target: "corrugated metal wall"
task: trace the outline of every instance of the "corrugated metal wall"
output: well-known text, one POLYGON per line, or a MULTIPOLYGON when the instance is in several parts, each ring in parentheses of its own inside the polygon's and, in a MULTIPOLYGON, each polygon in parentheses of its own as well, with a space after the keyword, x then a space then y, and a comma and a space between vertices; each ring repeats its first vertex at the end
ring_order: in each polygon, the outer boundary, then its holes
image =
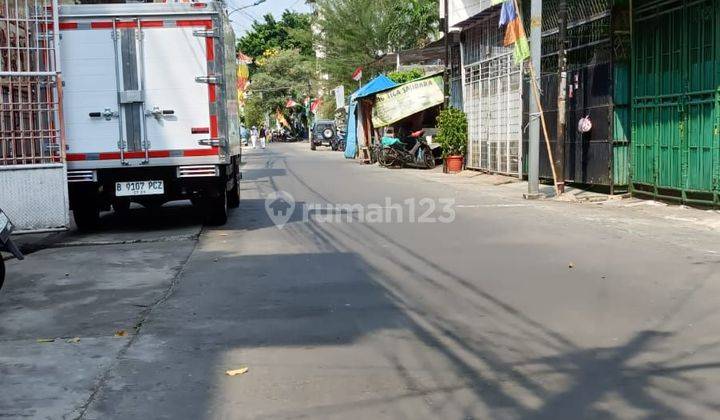
POLYGON ((633 153, 632 166, 633 188, 636 193, 691 202, 719 205, 720 161, 720 91, 720 3, 714 0, 687 0, 661 1, 637 0, 635 4, 633 42, 633 153))
MULTIPOLYGON (((627 0, 589 0, 585 1, 568 1, 568 21, 567 42, 568 73, 567 129, 563 140, 565 144, 565 170, 564 179, 568 182, 610 187, 611 192, 628 185, 629 127, 629 87, 628 64, 630 51, 629 38, 629 10, 627 0), (578 120, 588 115, 593 123, 593 130, 583 135, 577 131, 578 120)), ((542 72, 540 84, 543 94, 542 101, 550 137, 551 146, 556 150, 557 94, 558 86, 557 63, 558 34, 557 13, 557 0, 543 2, 543 43, 542 72)), ((540 160, 540 177, 552 179, 552 172, 543 139, 541 137, 540 160)), ((525 15, 529 9, 529 0, 525 2, 525 15)), ((526 97, 525 107, 531 98, 526 97)), ((527 113, 524 117, 526 124, 528 120, 527 113)), ((527 132, 523 139, 527 143, 527 132)))

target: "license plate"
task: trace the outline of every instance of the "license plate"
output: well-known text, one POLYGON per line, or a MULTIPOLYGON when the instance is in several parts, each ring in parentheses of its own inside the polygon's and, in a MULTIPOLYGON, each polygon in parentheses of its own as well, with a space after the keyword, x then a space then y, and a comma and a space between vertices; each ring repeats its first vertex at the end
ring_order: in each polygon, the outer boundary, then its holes
POLYGON ((116 196, 131 196, 164 194, 164 181, 130 181, 126 182, 116 182, 116 196))

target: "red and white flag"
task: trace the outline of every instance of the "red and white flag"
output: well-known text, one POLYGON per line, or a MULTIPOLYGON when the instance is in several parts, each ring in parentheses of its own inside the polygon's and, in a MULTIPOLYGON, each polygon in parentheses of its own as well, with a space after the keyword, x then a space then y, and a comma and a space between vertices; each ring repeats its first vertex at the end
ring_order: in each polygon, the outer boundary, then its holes
POLYGON ((285 108, 292 108, 298 105, 297 104, 293 99, 288 99, 285 106, 287 107, 285 108))
POLYGON ((353 73, 352 75, 352 79, 355 81, 360 81, 362 78, 363 71, 362 67, 358 67, 353 73))
POLYGON ((324 101, 320 98, 316 98, 311 104, 310 106, 310 110, 312 113, 316 113, 319 107, 323 102, 324 101))

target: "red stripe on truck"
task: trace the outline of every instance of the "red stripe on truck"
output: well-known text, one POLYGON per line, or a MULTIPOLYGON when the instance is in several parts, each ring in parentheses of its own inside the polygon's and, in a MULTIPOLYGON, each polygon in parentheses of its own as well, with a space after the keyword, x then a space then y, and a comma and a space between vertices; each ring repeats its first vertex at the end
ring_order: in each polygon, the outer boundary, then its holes
POLYGON ((141 27, 155 28, 164 27, 164 22, 162 21, 142 21, 141 23, 141 27))
POLYGON ((216 88, 214 84, 209 84, 208 87, 208 95, 209 101, 210 103, 214 103, 216 100, 216 88))
POLYGON ((177 20, 176 22, 176 26, 180 27, 195 26, 203 26, 207 28, 208 29, 212 28, 212 20, 177 20))
POLYGON ((213 38, 207 36, 206 41, 206 49, 207 61, 211 62, 214 61, 215 56, 214 55, 214 42, 213 38))
POLYGON ((66 154, 66 160, 69 161, 82 161, 87 160, 85 154, 73 154, 70 153, 66 154))
MULTIPOLYGON (((204 27, 208 29, 212 29, 212 20, 200 19, 195 20, 178 20, 174 22, 177 27, 204 27)), ((93 22, 90 22, 90 29, 112 29, 113 25, 113 21, 97 21, 93 22)), ((146 21, 141 21, 140 26, 144 28, 160 28, 164 27, 164 21, 148 20, 146 21)), ((121 29, 129 29, 137 27, 137 21, 118 21, 116 24, 116 28, 121 29)), ((59 26, 61 30, 73 30, 78 29, 78 22, 60 22, 59 26)), ((207 51, 212 51, 212 53, 209 52, 208 60, 211 60, 211 54, 214 59, 214 50, 210 47, 207 51)), ((208 46, 213 45, 213 38, 207 38, 206 42, 208 46)), ((52 26, 52 24, 47 24, 49 30, 52 26)))
MULTIPOLYGON (((172 151, 170 150, 153 150, 149 151, 149 158, 169 158, 172 154, 181 155, 184 157, 207 156, 218 155, 218 147, 212 147, 205 149, 192 149, 172 151)), ((120 160, 121 156, 119 152, 105 152, 94 154, 76 153, 68 153, 66 156, 67 161, 111 160, 120 160)), ((132 152, 126 152, 124 155, 125 159, 145 159, 145 151, 134 151, 132 152)))
POLYGON ((209 149, 204 149, 184 150, 183 152, 183 156, 185 157, 206 156, 210 156, 217 155, 219 150, 218 147, 212 147, 209 149))
POLYGON ((194 134, 209 134, 210 130, 209 127, 192 127, 191 129, 191 133, 194 134))
POLYGON ((218 137, 218 119, 217 115, 210 115, 210 135, 213 139, 218 137))
MULTIPOLYGON (((91 22, 90 25, 91 29, 112 29, 113 25, 111 21, 102 21, 100 22, 91 22)), ((121 27, 119 21, 118 23, 118 27, 121 27)))

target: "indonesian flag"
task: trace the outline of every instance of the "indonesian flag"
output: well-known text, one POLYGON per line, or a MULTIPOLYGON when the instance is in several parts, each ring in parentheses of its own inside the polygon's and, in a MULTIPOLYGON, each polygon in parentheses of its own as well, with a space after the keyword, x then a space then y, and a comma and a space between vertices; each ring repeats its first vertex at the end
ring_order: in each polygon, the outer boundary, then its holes
POLYGON ((319 107, 323 102, 324 101, 320 98, 316 98, 312 103, 310 107, 310 110, 312 113, 316 113, 319 107))
POLYGON ((359 67, 353 72, 352 76, 352 80, 356 81, 360 81, 362 78, 363 71, 362 67, 359 67))
POLYGON ((298 105, 293 99, 288 99, 285 106, 287 107, 285 108, 292 108, 298 105))

